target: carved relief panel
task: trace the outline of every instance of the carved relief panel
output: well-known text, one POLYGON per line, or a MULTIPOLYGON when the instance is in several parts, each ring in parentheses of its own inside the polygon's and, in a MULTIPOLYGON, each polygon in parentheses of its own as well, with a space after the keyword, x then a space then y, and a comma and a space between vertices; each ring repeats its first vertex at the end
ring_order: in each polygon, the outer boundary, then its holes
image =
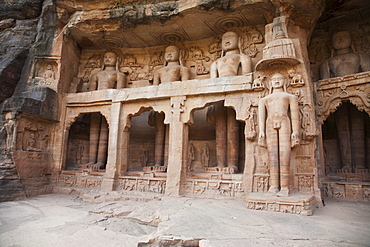
POLYGON ((48 57, 43 57, 41 58, 35 58, 32 65, 31 71, 31 75, 28 81, 28 87, 30 88, 36 86, 44 86, 49 87, 56 91, 58 91, 58 83, 60 75, 60 58, 48 57))

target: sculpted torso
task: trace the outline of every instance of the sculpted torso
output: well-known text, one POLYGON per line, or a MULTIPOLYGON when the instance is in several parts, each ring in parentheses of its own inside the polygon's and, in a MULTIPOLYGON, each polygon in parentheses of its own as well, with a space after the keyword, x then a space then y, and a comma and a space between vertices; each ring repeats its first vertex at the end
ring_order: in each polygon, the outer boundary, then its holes
MULTIPOLYGON (((234 76, 238 75, 238 71, 241 65, 243 66, 244 63, 247 63, 248 57, 244 55, 238 54, 230 54, 216 60, 214 64, 211 66, 213 67, 212 72, 213 70, 211 77, 221 77, 234 76), (217 75, 213 75, 216 71, 217 75)), ((243 74, 243 72, 240 73, 243 74)))
POLYGON ((90 90, 98 90, 118 88, 118 89, 123 88, 125 87, 126 81, 126 77, 123 73, 119 72, 116 68, 118 62, 117 61, 117 56, 116 54, 111 52, 107 52, 104 56, 104 61, 105 69, 104 67, 102 71, 95 73, 97 74, 92 75, 90 82, 90 90))
POLYGON ((330 69, 330 70, 335 77, 339 77, 343 76, 360 72, 360 58, 359 54, 353 53, 347 53, 349 54, 344 54, 338 55, 330 59, 329 58, 328 65, 330 69))
POLYGON ((155 74, 154 77, 155 82, 153 83, 156 85, 160 83, 175 82, 173 81, 188 80, 189 78, 187 68, 183 66, 179 65, 174 65, 170 66, 167 66, 158 70, 155 74))
POLYGON ((288 124, 290 127, 290 121, 288 117, 288 110, 290 105, 293 104, 298 101, 296 96, 289 94, 285 92, 276 92, 276 93, 269 95, 262 99, 261 100, 264 104, 266 108, 268 113, 266 121, 267 125, 273 124, 272 128, 275 129, 279 129, 284 125, 288 124), (278 104, 276 103, 279 102, 278 104))
POLYGON ((96 74, 96 79, 98 82, 98 86, 97 90, 106 89, 113 89, 117 80, 117 72, 115 71, 101 71, 96 74))
POLYGON ((190 72, 188 68, 180 64, 179 55, 180 57, 180 50, 175 46, 168 46, 165 51, 164 60, 165 58, 166 63, 165 67, 162 68, 154 72, 154 77, 153 84, 155 85, 159 85, 160 83, 164 83, 178 81, 182 81, 189 80, 190 78, 190 72))
POLYGON ((252 72, 252 62, 249 56, 240 53, 239 48, 239 36, 234 32, 226 32, 222 38, 222 49, 225 53, 225 56, 221 57, 211 64, 210 76, 211 78, 224 77, 242 75, 252 72))

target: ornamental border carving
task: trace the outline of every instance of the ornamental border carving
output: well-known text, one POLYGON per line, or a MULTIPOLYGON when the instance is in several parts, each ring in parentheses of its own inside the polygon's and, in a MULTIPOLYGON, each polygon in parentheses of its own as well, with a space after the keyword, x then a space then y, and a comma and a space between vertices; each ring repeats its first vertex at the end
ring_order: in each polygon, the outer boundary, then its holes
POLYGON ((370 115, 370 73, 366 72, 357 74, 334 78, 318 81, 317 98, 317 116, 318 122, 321 126, 326 119, 340 107, 344 101, 349 101, 359 109, 357 110, 364 111, 370 115))

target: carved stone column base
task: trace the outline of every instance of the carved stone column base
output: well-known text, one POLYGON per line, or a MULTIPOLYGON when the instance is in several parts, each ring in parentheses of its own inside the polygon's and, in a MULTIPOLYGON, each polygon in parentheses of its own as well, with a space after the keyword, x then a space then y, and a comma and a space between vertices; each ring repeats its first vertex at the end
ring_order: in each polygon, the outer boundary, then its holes
POLYGON ((205 170, 206 172, 215 173, 232 174, 235 174, 237 172, 237 168, 235 167, 209 167, 205 168, 205 170))
POLYGON ((163 166, 147 166, 143 167, 142 171, 145 172, 165 172, 167 171, 167 167, 163 166))
POLYGON ((253 193, 246 197, 246 207, 249 209, 269 211, 287 213, 295 214, 299 214, 309 216, 313 214, 313 211, 317 203, 314 195, 294 195, 287 197, 283 197, 269 196, 265 194, 261 193, 253 193))

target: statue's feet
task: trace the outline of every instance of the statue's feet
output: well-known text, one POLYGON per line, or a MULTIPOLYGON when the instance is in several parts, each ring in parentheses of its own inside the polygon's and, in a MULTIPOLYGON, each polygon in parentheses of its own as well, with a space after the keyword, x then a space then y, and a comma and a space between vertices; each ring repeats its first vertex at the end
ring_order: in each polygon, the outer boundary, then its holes
POLYGON ((276 196, 281 197, 288 197, 289 195, 289 189, 286 187, 282 187, 279 193, 276 194, 276 196))
POLYGON ((105 163, 99 162, 94 165, 95 169, 101 169, 105 167, 107 165, 105 163))
POLYGON ((279 191, 278 187, 276 186, 270 186, 270 187, 267 193, 268 196, 275 196, 279 191))

